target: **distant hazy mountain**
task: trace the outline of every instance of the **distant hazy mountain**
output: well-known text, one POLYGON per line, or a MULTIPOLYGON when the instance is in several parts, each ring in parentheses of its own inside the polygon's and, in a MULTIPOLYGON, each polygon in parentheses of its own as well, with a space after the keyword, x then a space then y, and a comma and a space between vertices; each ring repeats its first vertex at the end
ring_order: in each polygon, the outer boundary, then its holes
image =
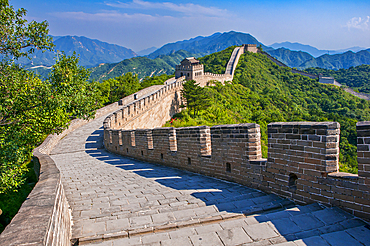
POLYGON ((363 50, 356 53, 352 52, 353 51, 348 51, 342 54, 328 55, 323 55, 319 57, 310 59, 298 66, 298 68, 305 69, 311 67, 317 67, 321 68, 337 70, 342 68, 347 69, 351 67, 358 66, 363 64, 368 65, 370 64, 370 49, 366 49, 368 50, 363 50))
POLYGON ((95 66, 101 63, 112 63, 120 61, 124 59, 131 58, 137 56, 135 52, 130 49, 120 46, 100 41, 95 39, 91 39, 81 36, 82 37, 74 36, 61 36, 57 37, 53 37, 54 41, 55 47, 53 52, 47 51, 44 52, 40 51, 36 51, 32 56, 32 60, 27 59, 23 58, 18 61, 27 67, 33 67, 39 65, 50 66, 55 63, 55 59, 56 51, 64 51, 67 55, 71 55, 74 51, 80 56, 80 60, 79 64, 83 66, 90 67, 95 66))
POLYGON ((344 53, 348 51, 359 52, 357 51, 365 50, 366 48, 355 46, 357 47, 346 48, 348 49, 334 50, 320 50, 312 46, 298 43, 284 42, 280 43, 275 43, 268 46, 275 49, 284 48, 294 51, 301 51, 306 52, 310 54, 315 57, 318 57, 325 54, 329 54, 332 55, 337 54, 344 53))
POLYGON ((316 58, 305 52, 299 51, 293 51, 284 48, 280 48, 276 50, 270 50, 266 51, 271 55, 280 61, 291 67, 295 67, 299 69, 306 69, 312 67, 316 67, 335 70, 342 69, 346 69, 354 66, 358 66, 363 64, 368 65, 370 64, 370 49, 360 51, 356 53, 349 51, 342 54, 328 55, 326 54, 316 58))
POLYGON ((124 74, 130 72, 137 74, 140 79, 148 76, 166 74, 173 74, 175 70, 175 65, 179 64, 184 58, 193 56, 195 55, 183 50, 181 50, 168 55, 162 55, 154 59, 152 59, 145 57, 136 57, 124 60, 118 63, 104 64, 98 66, 90 69, 91 75, 90 79, 100 81, 107 79, 116 77, 124 74))
POLYGON ((199 36, 188 40, 180 41, 174 43, 170 43, 163 46, 148 56, 150 58, 155 58, 161 55, 167 55, 176 51, 181 50, 185 50, 189 52, 194 54, 198 54, 201 56, 207 55, 216 52, 226 49, 228 47, 235 45, 249 44, 253 44, 262 45, 262 47, 267 48, 262 44, 255 38, 249 34, 232 31, 225 33, 215 33, 212 35, 207 37, 199 36))
POLYGON ((149 47, 151 48, 144 49, 136 53, 140 56, 144 56, 149 54, 153 52, 159 48, 156 47, 149 47))

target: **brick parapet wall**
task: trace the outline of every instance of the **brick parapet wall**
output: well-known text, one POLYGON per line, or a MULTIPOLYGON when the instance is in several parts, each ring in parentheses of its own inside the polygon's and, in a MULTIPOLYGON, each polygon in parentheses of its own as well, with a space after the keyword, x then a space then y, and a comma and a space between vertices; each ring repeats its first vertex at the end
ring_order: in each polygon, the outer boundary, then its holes
POLYGON ((358 172, 359 176, 364 177, 366 185, 370 185, 370 121, 365 121, 367 122, 358 122, 356 127, 357 129, 357 137, 358 135, 357 142, 358 164, 358 172))
POLYGON ((368 162, 370 131, 370 122, 358 123, 359 139, 359 175, 338 172, 340 124, 336 122, 277 122, 268 125, 268 140, 269 148, 267 160, 261 158, 260 128, 258 124, 223 125, 210 127, 204 126, 177 128, 165 128, 130 130, 122 131, 122 139, 118 140, 120 130, 110 130, 113 142, 106 144, 107 150, 123 155, 147 161, 171 166, 238 183, 282 196, 303 204, 307 203, 318 202, 331 206, 338 206, 359 217, 370 219, 370 197, 368 179, 369 173, 368 162), (124 140, 125 138, 136 139, 135 144, 131 141, 124 140))
POLYGON ((103 121, 105 131, 112 129, 126 129, 149 128, 158 127, 162 125, 171 118, 171 116, 180 111, 181 99, 180 92, 185 78, 181 77, 174 82, 155 88, 157 89, 145 95, 137 96, 137 99, 132 101, 110 115, 103 121))
MULTIPOLYGON (((303 203, 319 202, 329 205, 338 206, 353 214, 366 219, 370 219, 370 186, 366 184, 366 175, 360 171, 361 167, 361 161, 359 157, 359 175, 338 172, 340 125, 336 122, 291 122, 289 123, 272 123, 268 125, 268 140, 269 144, 268 155, 268 160, 266 164, 266 169, 262 172, 264 181, 264 190, 275 193, 281 196, 289 198, 299 203, 303 203)), ((363 133, 359 132, 359 139, 369 133, 365 130, 370 128, 370 124, 359 123, 358 128, 363 129, 363 133)), ((359 144, 359 156, 363 155, 359 144)))
POLYGON ((261 158, 260 129, 259 124, 252 124, 225 125, 210 127, 206 126, 202 126, 178 128, 162 128, 148 129, 126 130, 109 130, 105 141, 105 145, 108 150, 115 153, 143 160, 176 167, 203 174, 256 187, 260 187, 261 171, 266 161, 261 158), (128 138, 136 140, 134 145, 131 140, 127 141, 128 138), (119 132, 123 132, 119 140, 119 132))

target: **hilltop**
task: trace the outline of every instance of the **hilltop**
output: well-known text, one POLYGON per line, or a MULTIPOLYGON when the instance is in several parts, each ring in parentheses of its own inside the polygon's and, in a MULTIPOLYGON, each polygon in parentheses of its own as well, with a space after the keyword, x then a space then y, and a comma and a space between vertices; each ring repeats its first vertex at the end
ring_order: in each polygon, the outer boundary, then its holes
POLYGON ((255 44, 260 45, 265 48, 267 48, 254 37, 250 34, 232 31, 228 32, 222 33, 215 33, 210 36, 205 37, 201 36, 196 37, 188 40, 179 41, 174 43, 168 43, 152 53, 147 56, 150 58, 155 58, 161 55, 167 55, 171 53, 175 52, 179 50, 185 50, 191 53, 196 54, 200 56, 211 54, 215 52, 221 51, 231 46, 237 45, 239 46, 243 44, 255 44))
MULTIPOLYGON (((241 56, 232 83, 222 85, 216 82, 216 86, 206 87, 205 92, 210 101, 197 116, 190 115, 186 110, 176 116, 177 120, 172 121, 172 126, 177 127, 196 125, 213 125, 257 122, 261 127, 265 155, 267 147, 267 136, 266 132, 267 124, 271 122, 312 121, 338 121, 341 125, 341 153, 340 158, 341 170, 346 171, 356 172, 357 168, 356 149, 356 121, 370 120, 370 102, 355 97, 334 86, 321 84, 314 80, 307 77, 291 73, 290 69, 277 66, 262 54, 247 53, 241 56)), ((216 73, 229 57, 230 49, 225 50, 205 57, 201 59, 205 66, 205 70, 216 73)))

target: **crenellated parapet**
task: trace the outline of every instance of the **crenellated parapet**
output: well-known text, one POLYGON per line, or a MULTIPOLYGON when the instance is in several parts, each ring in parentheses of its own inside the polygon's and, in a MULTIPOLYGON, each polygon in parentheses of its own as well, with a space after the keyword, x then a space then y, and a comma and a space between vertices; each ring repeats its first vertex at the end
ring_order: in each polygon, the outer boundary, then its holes
POLYGON ((359 175, 339 172, 339 148, 340 126, 338 122, 277 122, 268 125, 268 159, 263 159, 261 153, 260 126, 254 123, 233 125, 182 127, 184 128, 164 128, 125 130, 110 130, 106 132, 107 136, 111 141, 105 141, 105 147, 110 151, 121 155, 183 169, 218 178, 238 183, 282 196, 301 204, 318 202, 331 206, 338 206, 355 215, 366 219, 370 218, 370 122, 361 122, 357 124, 358 136, 358 153, 359 175))

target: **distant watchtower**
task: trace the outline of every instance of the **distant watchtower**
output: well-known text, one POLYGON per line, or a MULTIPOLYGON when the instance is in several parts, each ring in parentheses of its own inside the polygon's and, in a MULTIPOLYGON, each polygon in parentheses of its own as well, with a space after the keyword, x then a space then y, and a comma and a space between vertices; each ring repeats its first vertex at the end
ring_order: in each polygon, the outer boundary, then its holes
POLYGON ((185 76, 186 81, 187 80, 194 80, 199 77, 202 77, 204 74, 204 67, 198 60, 193 57, 189 57, 182 60, 180 65, 176 65, 175 72, 175 78, 179 78, 183 76, 185 76))
POLYGON ((244 52, 248 51, 253 53, 257 53, 258 52, 257 45, 255 44, 243 44, 244 50, 244 52))

